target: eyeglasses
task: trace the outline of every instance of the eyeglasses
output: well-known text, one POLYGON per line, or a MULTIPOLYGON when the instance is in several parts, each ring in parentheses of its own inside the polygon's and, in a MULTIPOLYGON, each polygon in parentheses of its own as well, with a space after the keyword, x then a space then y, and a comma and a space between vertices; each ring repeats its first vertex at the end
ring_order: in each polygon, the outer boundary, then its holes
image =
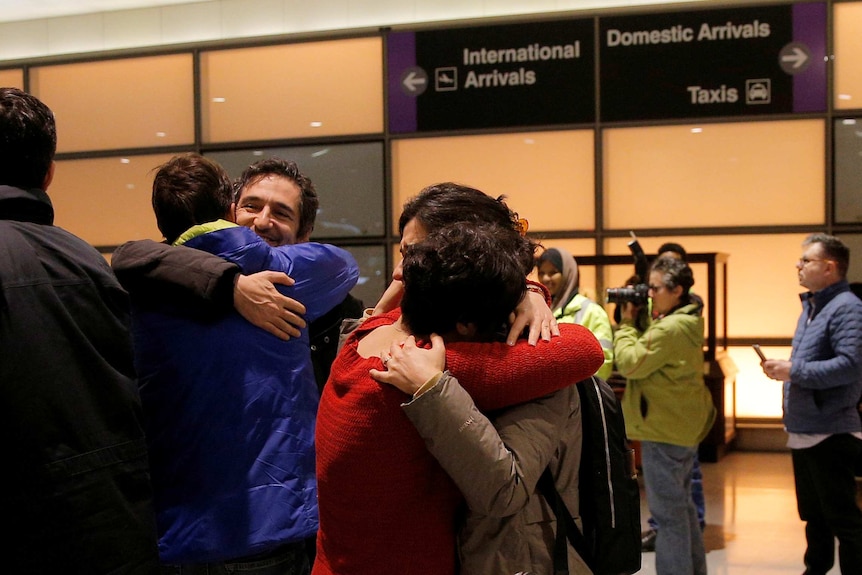
POLYGON ((657 293, 666 286, 660 285, 647 285, 648 289, 656 293, 657 293))
POLYGON ((802 266, 804 266, 811 262, 820 262, 827 261, 825 262, 831 261, 835 261, 833 260, 827 259, 807 258, 803 258, 805 257, 798 259, 798 264, 802 266))

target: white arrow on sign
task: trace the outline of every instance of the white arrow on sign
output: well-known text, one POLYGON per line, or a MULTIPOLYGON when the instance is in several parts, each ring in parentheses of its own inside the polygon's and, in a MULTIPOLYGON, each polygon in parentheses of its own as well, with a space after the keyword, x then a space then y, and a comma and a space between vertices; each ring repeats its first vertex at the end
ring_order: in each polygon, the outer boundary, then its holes
POLYGON ((797 46, 794 46, 792 50, 792 54, 788 54, 782 55, 782 62, 792 63, 792 68, 797 69, 801 67, 808 59, 808 55, 801 49, 797 46))
POLYGON ((426 82, 428 78, 417 75, 415 71, 412 71, 404 78, 403 82, 404 86, 411 92, 417 92, 419 86, 423 86, 426 82))

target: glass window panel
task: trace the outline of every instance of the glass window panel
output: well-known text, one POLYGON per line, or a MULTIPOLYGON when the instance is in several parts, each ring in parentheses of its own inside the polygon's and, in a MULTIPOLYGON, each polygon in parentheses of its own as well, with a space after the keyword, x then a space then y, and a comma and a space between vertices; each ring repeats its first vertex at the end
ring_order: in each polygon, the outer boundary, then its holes
POLYGON ((820 120, 786 121, 605 129, 603 136, 605 204, 606 228, 615 229, 824 224, 825 215, 825 181, 824 122, 820 120))
POLYGON ((0 86, 5 87, 13 87, 23 89, 24 87, 23 69, 4 69, 0 71, 0 86))
POLYGON ((247 166, 264 158, 275 156, 295 161, 302 172, 311 179, 321 200, 312 239, 325 238, 383 236, 384 185, 383 146, 381 142, 366 143, 316 145, 207 153, 207 156, 221 164, 233 178, 237 178, 247 166))
POLYGON ((834 209, 835 221, 839 223, 855 223, 862 222, 862 118, 847 118, 834 121, 835 193, 835 204, 834 209))
POLYGON ((129 240, 149 238, 159 241, 163 239, 157 227, 151 204, 152 183, 156 168, 170 159, 172 155, 144 155, 138 156, 58 161, 53 182, 48 191, 55 209, 55 223, 93 245, 102 246, 117 245, 129 240))
MULTIPOLYGON (((661 237, 640 238, 640 243, 648 257, 653 257, 661 244, 670 241, 680 243, 690 253, 710 253, 719 252, 728 254, 727 278, 728 338, 754 337, 791 338, 801 309, 798 294, 806 290, 799 286, 795 265, 801 253, 801 244, 807 234, 771 234, 759 235, 661 237)), ((622 286, 634 270, 633 266, 610 266, 606 271, 606 286, 622 286)), ((694 291, 706 299, 707 295, 707 264, 692 264, 695 280, 694 291)), ((614 238, 606 240, 606 254, 630 254, 627 246, 628 238, 614 238)))
POLYGON ((356 286, 351 290, 350 294, 362 301, 365 307, 374 307, 391 279, 386 272, 385 248, 382 244, 375 246, 344 246, 344 248, 351 252, 360 267, 360 275, 356 286))
POLYGON ((58 135, 58 152, 71 152, 168 146, 194 143, 194 107, 192 54, 119 59, 94 62, 37 67, 30 70, 31 91, 51 108, 56 116, 58 135))
POLYGON ((505 195, 509 206, 529 221, 530 231, 569 230, 594 230, 594 132, 590 130, 573 131, 537 132, 396 140, 392 143, 393 173, 393 230, 397 232, 397 220, 402 204, 429 185, 446 181, 454 181, 475 187, 490 195, 505 195))
POLYGON ((836 109, 845 109, 862 108, 862 44, 859 40, 862 27, 862 2, 853 2, 841 3, 835 2, 833 7, 834 75, 834 105, 836 109))
POLYGON ((379 37, 365 38, 203 52, 201 56, 202 128, 204 142, 244 141, 353 134, 381 133, 383 129, 383 93, 382 42, 379 37))

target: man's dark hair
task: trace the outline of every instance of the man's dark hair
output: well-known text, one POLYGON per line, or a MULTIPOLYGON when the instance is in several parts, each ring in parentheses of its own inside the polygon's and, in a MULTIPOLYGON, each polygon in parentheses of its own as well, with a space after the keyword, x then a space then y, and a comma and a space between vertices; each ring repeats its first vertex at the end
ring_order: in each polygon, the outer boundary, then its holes
MULTIPOLYGON (((426 187, 416 196, 406 202, 399 220, 399 233, 403 233, 404 227, 415 218, 423 227, 428 232, 456 223, 470 223, 475 224, 492 223, 520 234, 521 229, 518 215, 509 209, 504 200, 504 196, 500 196, 496 199, 476 189, 463 185, 450 182, 445 182, 426 187)), ((534 265, 534 254, 532 250, 523 262, 523 277, 530 273, 534 265)), ((535 249, 536 243, 527 240, 535 249)))
POLYGON ((504 325, 511 311, 525 295, 526 287, 523 265, 524 258, 532 258, 533 249, 531 242, 512 229, 493 224, 470 224, 458 223, 430 230, 425 239, 407 248, 403 262, 404 295, 401 304, 403 319, 415 334, 426 336, 432 333, 445 334, 452 332, 458 323, 475 325, 478 340, 492 340, 504 325))
POLYGON ((667 252, 671 252, 677 254, 685 262, 687 258, 687 253, 683 246, 677 243, 671 242, 666 242, 660 246, 657 252, 658 256, 667 252))
POLYGON ((319 199, 312 181, 308 177, 301 173, 295 162, 284 160, 277 157, 273 157, 255 163, 245 169, 235 184, 235 201, 239 204, 239 199, 246 188, 269 176, 278 176, 283 177, 295 183, 300 188, 300 203, 299 224, 296 236, 302 238, 309 236, 313 230, 317 213, 319 208, 319 199))
POLYGON ((821 249, 824 259, 829 259, 835 261, 840 278, 845 279, 849 266, 850 250, 840 239, 834 236, 823 233, 812 233, 804 240, 802 245, 806 246, 817 243, 821 244, 821 249))
POLYGON ((53 113, 46 105, 33 96, 15 88, 0 88, 0 184, 26 189, 43 189, 44 184, 56 151, 56 126, 53 113))
POLYGON ((664 256, 656 259, 652 264, 650 268, 650 273, 655 272, 659 272, 662 276, 662 282, 666 288, 673 289, 678 286, 682 286, 681 302, 686 303, 690 300, 690 290, 694 283, 694 277, 691 269, 685 261, 669 256, 664 256))
POLYGON ((173 243, 178 237, 192 226, 209 222, 223 218, 229 214, 233 195, 233 189, 231 181, 225 170, 215 162, 196 153, 189 153, 176 156, 158 168, 153 183, 152 204, 156 217, 158 227, 168 242, 173 243))

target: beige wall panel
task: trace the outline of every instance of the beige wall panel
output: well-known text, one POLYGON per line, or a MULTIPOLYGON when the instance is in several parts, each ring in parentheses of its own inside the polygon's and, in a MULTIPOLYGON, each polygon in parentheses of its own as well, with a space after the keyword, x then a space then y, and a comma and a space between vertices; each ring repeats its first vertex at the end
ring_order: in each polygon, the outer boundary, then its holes
POLYGON ((13 87, 23 89, 24 83, 23 70, 19 69, 5 69, 0 71, 0 87, 13 87))
POLYGON ((376 37, 207 52, 201 54, 202 86, 202 129, 204 142, 243 141, 356 134, 382 133, 383 129, 383 95, 382 40, 376 37))
POLYGON ((554 230, 594 230, 594 139, 592 130, 574 131, 540 132, 396 140, 392 143, 393 203, 394 228, 397 232, 397 218, 403 203, 429 185, 446 181, 453 181, 477 188, 491 195, 506 195, 508 205, 529 221, 530 232, 554 230))
POLYGON ((823 224, 825 216, 824 120, 799 120, 789 121, 646 127, 611 129, 604 131, 604 182, 606 227, 613 229, 659 228, 713 226, 746 226, 823 224))
POLYGON ((862 108, 862 2, 850 2, 848 3, 835 3, 833 7, 834 66, 834 105, 836 109, 855 109, 862 108))
POLYGON ((55 223, 94 245, 106 246, 120 244, 129 240, 147 238, 157 240, 163 239, 157 227, 151 205, 152 183, 156 168, 171 158, 171 155, 148 155, 123 158, 110 158, 58 161, 54 180, 48 192, 55 209, 55 223))
POLYGON ((194 140, 194 108, 192 54, 173 55, 40 67, 31 70, 31 91, 55 112, 58 134, 58 152, 73 152, 192 144, 194 140))

